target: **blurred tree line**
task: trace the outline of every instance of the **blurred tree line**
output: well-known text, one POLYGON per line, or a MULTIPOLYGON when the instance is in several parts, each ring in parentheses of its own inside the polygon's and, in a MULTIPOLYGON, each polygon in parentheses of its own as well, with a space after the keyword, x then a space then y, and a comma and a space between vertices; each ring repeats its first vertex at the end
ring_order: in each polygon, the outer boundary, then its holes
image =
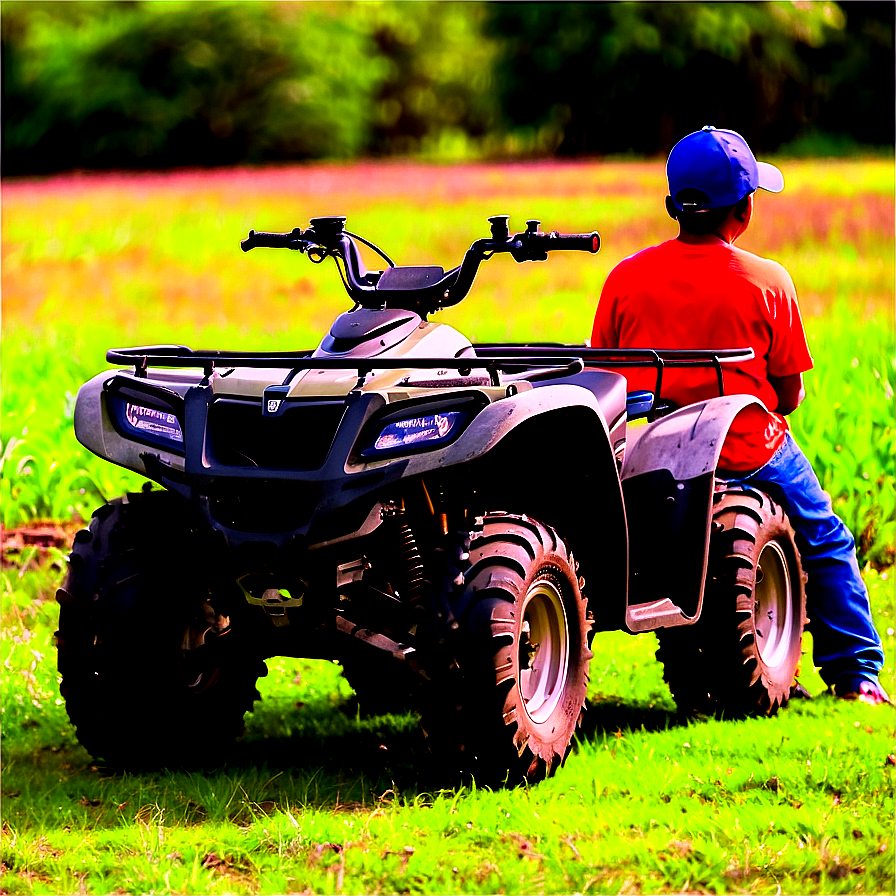
POLYGON ((894 138, 894 4, 889 2, 654 3, 470 2, 84 2, 48 3, 5 0, 2 4, 2 171, 8 175, 82 168, 147 168, 408 154, 445 158, 604 154, 666 153, 678 137, 705 124, 740 129, 760 151, 850 152, 865 146, 892 147, 894 138))

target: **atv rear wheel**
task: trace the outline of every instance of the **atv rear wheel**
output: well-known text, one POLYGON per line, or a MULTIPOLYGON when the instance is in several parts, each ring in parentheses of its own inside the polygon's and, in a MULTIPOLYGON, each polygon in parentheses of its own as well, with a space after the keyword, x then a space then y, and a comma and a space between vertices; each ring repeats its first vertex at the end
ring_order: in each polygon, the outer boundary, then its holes
POLYGON ((470 533, 456 554, 441 608, 449 656, 442 674, 436 674, 421 709, 423 727, 436 756, 484 784, 535 782, 553 774, 567 756, 584 707, 591 653, 588 647, 589 623, 586 604, 569 549, 552 528, 526 516, 491 514, 484 517, 481 529, 470 533))
POLYGON ((729 487, 717 491, 714 498, 713 529, 703 608, 700 620, 692 626, 660 630, 657 657, 664 665, 664 674, 680 711, 733 716, 760 714, 772 715, 787 702, 801 655, 802 634, 805 623, 805 579, 792 529, 782 509, 765 494, 749 487, 729 487))
POLYGON ((66 580, 59 592, 58 668, 62 678, 61 691, 79 740, 93 756, 115 767, 136 770, 152 767, 211 764, 219 758, 224 748, 242 732, 243 716, 257 697, 256 678, 266 673, 265 664, 238 651, 221 650, 223 640, 234 637, 229 620, 216 610, 206 587, 197 574, 197 532, 191 527, 189 510, 178 496, 163 491, 128 495, 96 510, 88 529, 76 534, 66 580))

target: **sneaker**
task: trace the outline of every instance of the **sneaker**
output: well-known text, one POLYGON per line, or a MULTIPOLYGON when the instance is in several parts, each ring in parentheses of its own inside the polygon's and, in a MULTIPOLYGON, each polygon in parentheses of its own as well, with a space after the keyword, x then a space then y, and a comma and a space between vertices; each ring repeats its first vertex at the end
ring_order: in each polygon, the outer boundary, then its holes
POLYGON ((848 700, 856 700, 873 705, 893 704, 889 697, 878 681, 865 678, 861 676, 847 676, 834 686, 834 692, 838 698, 848 700))

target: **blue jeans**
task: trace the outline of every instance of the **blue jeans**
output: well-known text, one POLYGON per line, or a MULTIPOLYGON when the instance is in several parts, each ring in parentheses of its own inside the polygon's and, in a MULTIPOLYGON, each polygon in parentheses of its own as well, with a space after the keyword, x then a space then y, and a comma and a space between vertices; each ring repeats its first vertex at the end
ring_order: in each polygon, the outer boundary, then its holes
POLYGON ((884 662, 882 643, 873 623, 868 596, 858 567, 853 536, 833 511, 830 498, 823 490, 810 463, 789 432, 785 442, 764 466, 745 476, 736 473, 728 480, 753 485, 767 493, 783 507, 795 531, 804 570, 808 575, 806 589, 807 609, 814 646, 814 662, 826 684, 830 686, 841 680, 838 689, 841 693, 854 689, 855 678, 876 681, 884 662))

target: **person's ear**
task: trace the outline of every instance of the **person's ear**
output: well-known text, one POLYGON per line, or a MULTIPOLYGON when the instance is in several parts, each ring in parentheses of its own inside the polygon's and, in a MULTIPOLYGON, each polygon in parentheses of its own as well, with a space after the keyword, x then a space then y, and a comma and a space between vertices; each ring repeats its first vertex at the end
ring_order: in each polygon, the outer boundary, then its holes
POLYGON ((665 205, 668 215, 674 220, 678 220, 678 210, 675 206, 671 196, 667 196, 665 199, 665 205))
POLYGON ((750 193, 739 201, 734 208, 734 215, 737 220, 744 224, 748 224, 752 216, 753 208, 753 194, 750 193))

